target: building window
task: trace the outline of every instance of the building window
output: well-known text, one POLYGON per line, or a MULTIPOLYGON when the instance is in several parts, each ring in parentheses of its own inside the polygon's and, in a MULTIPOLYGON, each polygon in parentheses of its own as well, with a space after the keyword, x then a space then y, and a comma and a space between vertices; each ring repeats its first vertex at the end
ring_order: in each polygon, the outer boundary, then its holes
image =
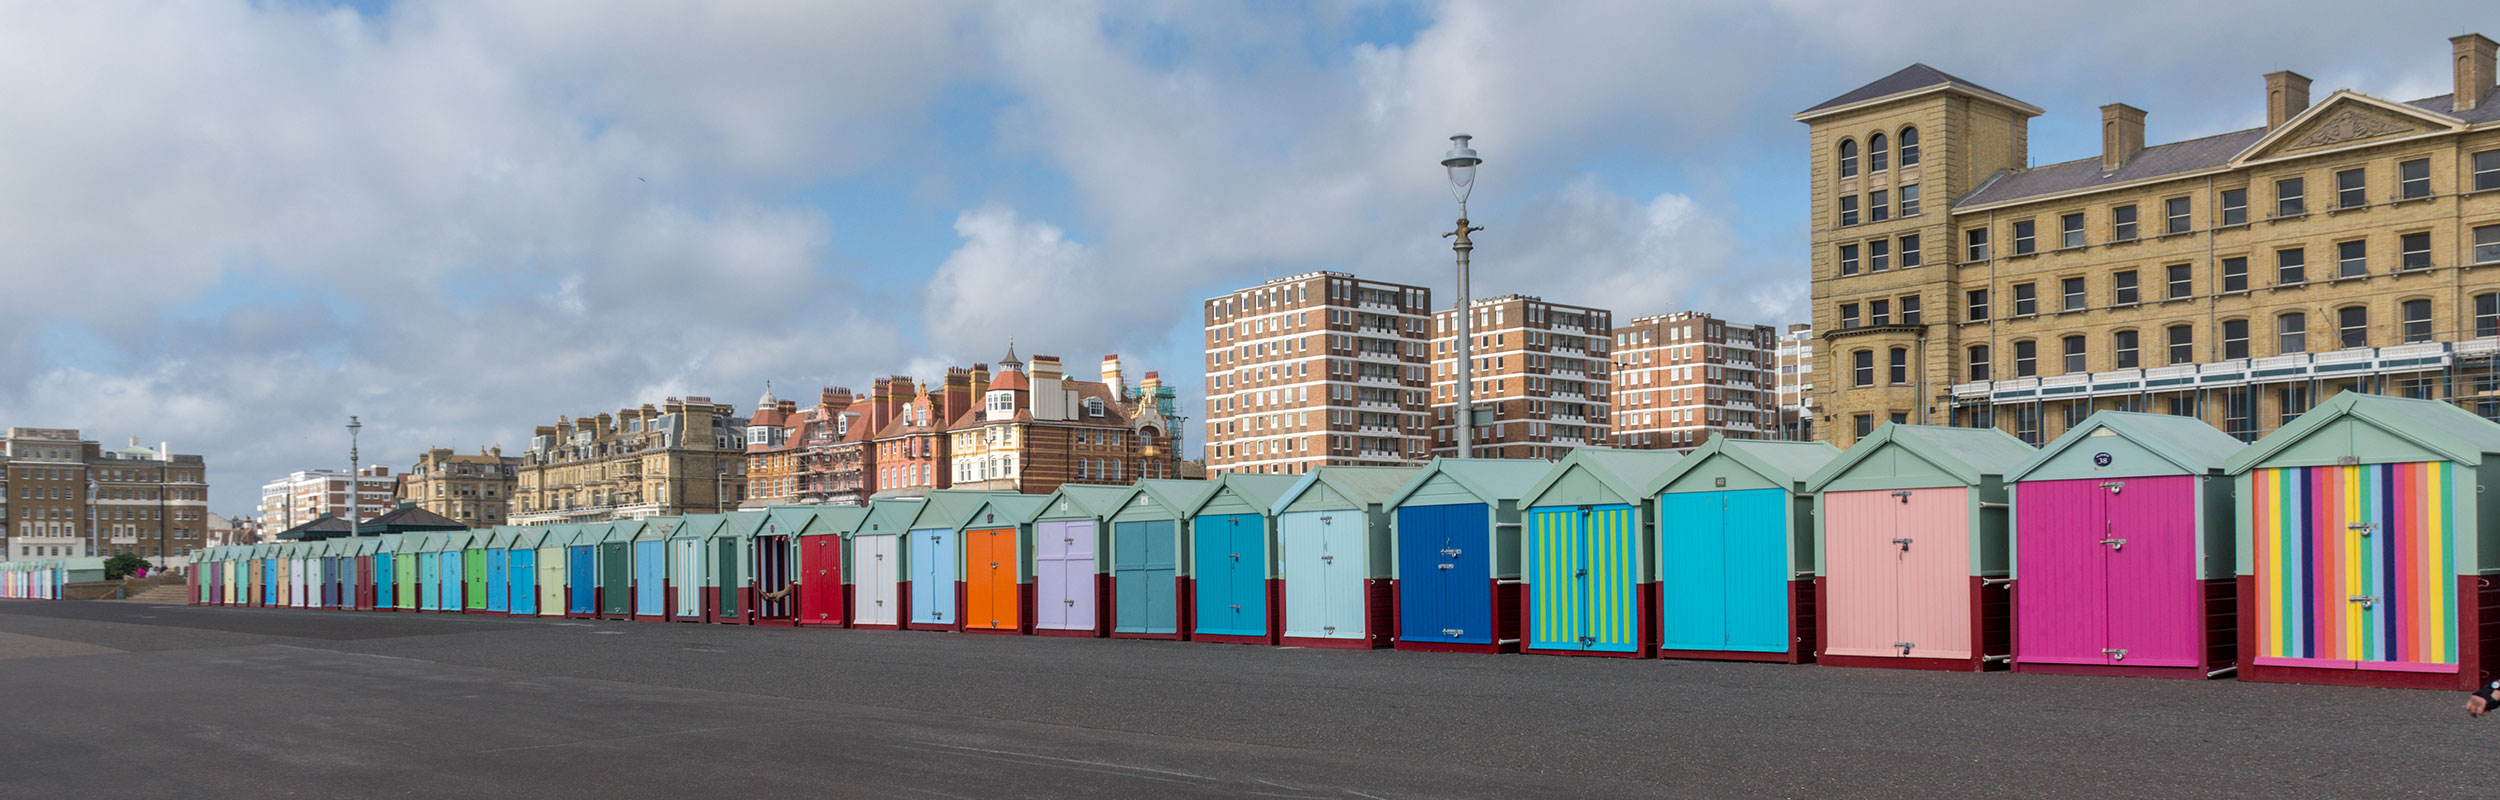
POLYGON ((2167 285, 2165 298, 2173 300, 2189 298, 2192 294, 2192 275, 2191 264, 2172 264, 2165 268, 2167 285))
POLYGON ((2254 426, 2254 400, 2252 391, 2244 389, 2235 389, 2224 392, 2224 431, 2246 442, 2252 442, 2258 437, 2254 426))
POLYGON ((2297 216, 2305 213, 2305 179, 2296 177, 2277 180, 2275 184, 2277 207, 2275 217, 2284 217, 2297 216))
POLYGON ((1868 272, 1880 272, 1887 271, 1890 266, 1890 241, 1881 239, 1866 242, 1868 261, 1868 272))
POLYGON ((1894 346, 1889 352, 1888 377, 1890 383, 1894 385, 1900 385, 1908 383, 1908 349, 1894 346))
POLYGON ((2305 282, 2305 251, 2300 248, 2289 248, 2278 251, 2278 285, 2296 285, 2305 282))
POLYGON ((2061 311, 2078 311, 2087 309, 2085 278, 2080 277, 2062 278, 2061 285, 2062 292, 2061 311))
POLYGON ((2024 255, 2036 252, 2035 220, 2021 220, 2012 223, 2014 255, 2024 255))
POLYGON ((2354 240, 2337 243, 2338 261, 2338 278, 2364 277, 2368 274, 2366 240, 2354 240))
POLYGON ((2083 213, 2078 212, 2061 215, 2061 248, 2077 248, 2085 245, 2085 222, 2083 213))
POLYGON ((2474 191, 2482 191, 2500 189, 2500 150, 2491 150, 2472 154, 2472 178, 2474 191))
POLYGON ((2473 296, 2475 337, 2489 337, 2500 335, 2500 293, 2486 293, 2473 296))
POLYGON ((2363 305, 2355 305, 2336 309, 2339 347, 2348 348, 2366 347, 2368 340, 2368 316, 2367 307, 2363 305))
POLYGON ((2139 301, 2138 273, 2134 270, 2122 270, 2113 275, 2113 305, 2122 306, 2136 305, 2139 301))
POLYGON ((1840 328, 1845 329, 1851 329, 1859 326, 1859 320, 1858 305, 1853 303, 1845 303, 1839 305, 1840 328))
POLYGON ((2013 285, 2014 303, 2013 315, 2017 317, 2031 316, 2036 313, 2036 283, 2025 282, 2013 285))
POLYGON ((2191 210, 2191 198, 2185 196, 2165 199, 2165 233, 2175 234, 2188 232, 2192 229, 2191 210))
POLYGON ((2018 405, 2016 409, 2015 435, 2026 443, 2036 446, 2042 444, 2041 429, 2041 416, 2039 407, 2035 405, 2018 405))
POLYGON ((1858 144, 1853 140, 1844 139, 1838 144, 1837 162, 1839 177, 1844 178, 1855 177, 1858 173, 1858 144))
POLYGON ((1915 295, 1899 297, 1900 322, 1904 325, 1917 325, 1921 324, 1920 296, 1915 295))
POLYGON ((2188 324, 2175 324, 2166 329, 2168 350, 2166 362, 2172 366, 2194 363, 2193 340, 2193 326, 2188 324))
POLYGON ((2063 351, 2063 369, 2066 374, 2075 374, 2087 372, 2087 339, 2081 335, 2067 335, 2061 339, 2063 351))
POLYGON ((1983 227, 1966 230, 1966 261, 1977 262, 1989 260, 1989 231, 1983 227))
POLYGON ((1881 222, 1890 219, 1891 212, 1888 191, 1876 188, 1868 193, 1868 206, 1867 210, 1869 221, 1874 222, 1881 222))
POLYGON ((2432 340, 2433 330, 2431 301, 2427 299, 2414 299, 2401 302, 2402 324, 2402 341, 2409 343, 2427 342, 2432 340))
POLYGON ((2430 161, 2426 159, 2404 161, 2399 164, 2400 180, 2400 195, 2402 199, 2422 199, 2430 196, 2430 161))
POLYGON ((2427 232, 2415 232, 2400 235, 2400 268, 2405 270, 2428 269, 2431 265, 2431 235, 2427 232))
POLYGON ((1866 150, 1869 173, 1883 172, 1887 170, 1890 153, 1888 138, 1880 132, 1871 135, 1867 141, 1866 150))
POLYGON ((1984 345, 1975 345, 1967 348, 1967 358, 1969 382, 1985 382, 1990 380, 1989 346, 1984 345))
POLYGON ((2137 238, 2137 207, 2131 204, 2112 207, 2113 241, 2130 241, 2137 238))
POLYGON ((2301 312, 2289 312, 2278 316, 2278 353, 2289 354, 2306 352, 2306 331, 2305 314, 2301 312))
POLYGON ((1983 321, 1989 319, 1989 292, 1986 288, 1966 291, 1966 321, 1983 321))
POLYGON ((1898 145, 1899 150, 1898 163, 1900 167, 1906 168, 1918 165, 1920 159, 1918 131, 1915 127, 1905 127, 1900 131, 1898 145))
POLYGON ((1915 184, 1908 184, 1899 187, 1900 216, 1904 217, 1917 216, 1920 212, 1919 186, 1915 184))
POLYGON ((1861 349, 1852 352, 1853 364, 1853 386, 1861 388, 1874 386, 1874 354, 1872 350, 1861 349))
POLYGON ((1838 245, 1838 268, 1840 276, 1852 276, 1858 274, 1860 265, 1859 258, 1860 245, 1853 243, 1838 245))
POLYGON ((1857 438, 1862 439, 1868 436, 1873 432, 1874 424, 1874 416, 1870 413, 1859 413, 1854 416, 1854 431, 1857 438))
POLYGON ((2121 369, 2138 367, 2139 333, 2133 330, 2123 330, 2113 333, 2113 352, 2114 368, 2121 369))
POLYGON ((2017 377, 2032 377, 2037 375, 2037 349, 2035 340, 2022 340, 2014 342, 2015 368, 2017 377))
POLYGON ((2088 401, 2073 401, 2065 404, 2063 408, 2064 428, 2070 430, 2081 425, 2088 416, 2092 408, 2088 401))
POLYGON ((1889 325, 1891 320, 1890 309, 1890 301, 1883 299, 1868 300, 1870 325, 1879 327, 1889 325))
POLYGON ((2246 257, 2230 257, 2222 260, 2222 290, 2226 293, 2248 291, 2248 266, 2246 257))
POLYGON ((2222 226, 2232 226, 2247 224, 2247 190, 2244 188, 2225 189, 2221 192, 2222 226))
POLYGON ((1899 241, 1899 266, 1904 269, 1914 268, 1922 265, 1922 257, 1920 236, 1914 234, 1901 237, 1899 241))
POLYGON ((2336 172, 2337 194, 2337 208, 2342 209, 2358 208, 2369 204, 2366 198, 2366 178, 2364 169, 2356 168, 2336 172))
POLYGON ((2226 359, 2248 359, 2248 341, 2249 333, 2247 320, 2240 319, 2222 321, 2223 357, 2226 359))
POLYGON ((2473 229, 2474 240, 2473 263, 2479 264, 2500 263, 2500 224, 2478 226, 2473 229))
POLYGON ((2295 382, 2283 386, 2278 392, 2280 406, 2278 420, 2278 427, 2289 424, 2301 414, 2307 411, 2311 405, 2310 384, 2295 382))
POLYGON ((1838 198, 1839 208, 1839 226, 1853 226, 1859 224, 1859 214, 1858 210, 1859 198, 1855 195, 1844 195, 1838 198))

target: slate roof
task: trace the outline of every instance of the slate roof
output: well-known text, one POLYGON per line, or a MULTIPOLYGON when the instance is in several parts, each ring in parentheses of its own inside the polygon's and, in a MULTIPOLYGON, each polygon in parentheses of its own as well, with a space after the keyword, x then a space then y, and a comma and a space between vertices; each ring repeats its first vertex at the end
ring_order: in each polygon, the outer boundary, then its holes
POLYGON ((2500 88, 2495 88, 2480 101, 2475 109, 2463 112, 2453 111, 2453 93, 2409 102, 2404 104, 2442 115, 2457 118, 2471 124, 2500 121, 2500 88))
POLYGON ((322 516, 282 531, 275 535, 276 539, 289 541, 326 539, 335 536, 345 536, 350 534, 352 528, 345 519, 332 516, 322 516))
POLYGON ((2000 171, 1953 203, 1954 209, 1991 204, 2220 167, 2269 133, 2261 127, 2179 142, 2148 147, 2111 172, 2102 172, 2100 156, 2020 170, 2000 171))
POLYGON ((411 505, 392 510, 365 523, 365 528, 396 532, 416 530, 448 530, 467 529, 466 525, 416 506, 411 505))
POLYGON ((2011 97, 1920 63, 1913 64, 1870 83, 1800 112, 1802 115, 1893 95, 1948 84, 2011 99, 2011 97))

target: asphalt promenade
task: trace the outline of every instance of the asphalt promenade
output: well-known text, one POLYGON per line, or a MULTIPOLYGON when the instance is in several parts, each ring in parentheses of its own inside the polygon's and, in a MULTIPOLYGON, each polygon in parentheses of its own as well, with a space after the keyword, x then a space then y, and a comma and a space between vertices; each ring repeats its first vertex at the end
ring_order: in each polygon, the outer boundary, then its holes
POLYGON ((219 797, 843 798, 2052 797, 2488 797, 2500 794, 2500 719, 2468 720, 2459 693, 2023 675, 1942 673, 1694 662, 1320 650, 1189 643, 178 606, 134 602, 0 601, 0 798, 219 797))

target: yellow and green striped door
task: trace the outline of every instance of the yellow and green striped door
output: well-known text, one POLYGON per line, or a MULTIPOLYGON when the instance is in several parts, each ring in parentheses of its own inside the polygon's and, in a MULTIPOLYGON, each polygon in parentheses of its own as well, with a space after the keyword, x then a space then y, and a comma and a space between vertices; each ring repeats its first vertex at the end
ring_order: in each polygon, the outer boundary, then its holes
POLYGON ((1637 652, 1638 608, 1636 586, 1640 553, 1630 505, 1539 506, 1531 510, 1526 565, 1531 585, 1529 647, 1536 650, 1623 653, 1637 652))

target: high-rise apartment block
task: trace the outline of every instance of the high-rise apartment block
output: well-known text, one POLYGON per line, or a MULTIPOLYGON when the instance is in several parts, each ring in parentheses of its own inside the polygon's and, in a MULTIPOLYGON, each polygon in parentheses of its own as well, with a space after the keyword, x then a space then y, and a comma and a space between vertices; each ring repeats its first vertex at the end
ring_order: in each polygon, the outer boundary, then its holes
MULTIPOLYGON (((326 516, 349 517, 351 476, 343 470, 306 470, 293 473, 263 485, 260 510, 263 523, 273 534, 326 516)), ((400 479, 386 466, 374 465, 362 468, 354 478, 354 504, 359 521, 368 521, 392 510, 400 490, 400 479)))
POLYGON ((1792 324, 1779 336, 1776 357, 1778 376, 1778 414, 1777 439, 1793 441, 1814 441, 1816 413, 1813 357, 1816 341, 1811 324, 1792 324))
MULTIPOLYGON (((1608 445, 1611 424, 1610 311, 1552 303, 1531 296, 1509 295, 1470 302, 1472 403, 1477 407, 1477 423, 1469 434, 1472 457, 1561 459, 1571 448, 1608 445)), ((1432 454, 1440 456, 1457 456, 1457 386, 1458 318, 1454 309, 1434 313, 1432 351, 1432 454)))
POLYGON ((1776 332, 1772 327, 1727 322, 1707 314, 1689 311, 1636 318, 1612 331, 1615 344, 1614 418, 1616 447, 1646 449, 1697 447, 1715 435, 1741 439, 1772 438, 1778 431, 1778 385, 1775 361, 1776 332))
POLYGON ((1427 288, 1359 279, 1345 273, 1315 272, 1275 280, 1205 301, 1207 467, 1210 472, 1297 473, 1319 465, 1401 465, 1429 458, 1430 292, 1427 288))
POLYGON ((109 556, 128 552, 153 559, 185 556, 204 545, 208 520, 204 459, 199 455, 173 455, 169 444, 147 449, 134 436, 127 447, 108 452, 73 429, 11 428, 0 442, 0 559, 109 556))
POLYGON ((530 525, 597 522, 734 510, 743 502, 746 490, 745 441, 747 419, 735 416, 732 406, 703 397, 669 398, 657 407, 650 405, 576 419, 561 418, 556 425, 538 427, 516 473, 517 507, 511 511, 511 524, 530 525))
POLYGON ((2490 418, 2500 410, 2500 96, 2500 44, 2466 34, 2435 55, 2453 70, 2451 93, 2400 101, 2340 90, 2312 106, 2310 79, 2279 71, 2249 85, 2250 108, 2264 107, 2264 126, 2148 146, 2145 110, 2114 103, 2100 108, 2101 154, 2032 167, 2027 126, 2043 109, 1917 64, 1794 115, 1809 128, 1813 327, 1822 340, 1813 382, 1819 438, 1849 443, 1886 421, 2000 427, 2033 444, 2061 434, 2100 409, 2192 415, 2246 440, 2279 427, 2333 393, 2352 389, 2455 402, 2490 418))
POLYGON ((476 528, 507 524, 512 503, 521 458, 503 456, 499 445, 489 447, 476 454, 461 455, 448 448, 435 448, 422 455, 414 467, 401 476, 401 499, 442 517, 476 528))

